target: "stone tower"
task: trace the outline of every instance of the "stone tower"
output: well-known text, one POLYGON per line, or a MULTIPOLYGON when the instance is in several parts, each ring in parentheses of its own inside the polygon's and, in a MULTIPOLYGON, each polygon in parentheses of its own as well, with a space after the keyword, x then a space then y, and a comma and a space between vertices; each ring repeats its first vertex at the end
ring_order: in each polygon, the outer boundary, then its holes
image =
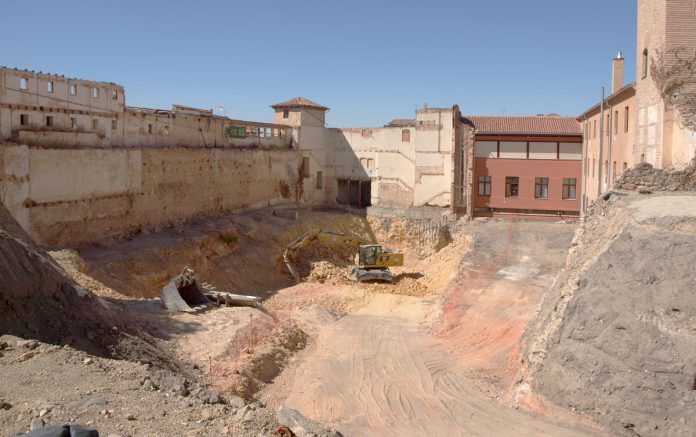
POLYGON ((657 167, 683 168, 693 158, 696 151, 696 137, 693 132, 683 127, 679 120, 679 114, 666 105, 653 80, 651 73, 651 64, 662 52, 666 66, 673 65, 675 59, 675 51, 679 50, 685 56, 693 57, 696 52, 696 3, 692 0, 638 0, 637 47, 636 65, 637 123, 637 139, 634 148, 634 162, 647 162, 657 167))

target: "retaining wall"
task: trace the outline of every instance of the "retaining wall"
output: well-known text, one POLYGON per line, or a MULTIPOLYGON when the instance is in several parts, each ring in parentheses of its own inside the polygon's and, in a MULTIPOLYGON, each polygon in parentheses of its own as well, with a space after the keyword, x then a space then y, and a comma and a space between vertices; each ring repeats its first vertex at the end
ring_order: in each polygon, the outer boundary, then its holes
POLYGON ((166 226, 205 215, 211 215, 231 210, 295 202, 298 194, 298 178, 301 158, 297 151, 285 149, 275 150, 244 150, 188 148, 101 148, 47 149, 20 145, 0 144, 0 199, 23 227, 39 242, 50 247, 77 247, 109 237, 115 238, 153 228, 166 226))

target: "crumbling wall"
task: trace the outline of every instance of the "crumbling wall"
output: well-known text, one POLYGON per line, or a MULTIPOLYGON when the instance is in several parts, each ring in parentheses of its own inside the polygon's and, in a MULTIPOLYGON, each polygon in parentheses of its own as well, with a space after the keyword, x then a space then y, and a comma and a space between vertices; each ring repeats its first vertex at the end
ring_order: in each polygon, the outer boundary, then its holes
POLYGON ((696 158, 691 164, 682 170, 668 170, 654 167, 647 163, 640 163, 633 168, 625 171, 619 178, 615 184, 615 188, 630 190, 637 190, 635 189, 654 191, 696 191, 696 158))
POLYGON ((170 225, 204 215, 216 214, 226 211, 295 201, 300 155, 294 150, 249 150, 183 148, 49 149, 12 145, 0 145, 0 152, 6 164, 1 179, 13 180, 0 194, 0 199, 25 229, 40 243, 54 247, 77 247, 98 240, 170 225))

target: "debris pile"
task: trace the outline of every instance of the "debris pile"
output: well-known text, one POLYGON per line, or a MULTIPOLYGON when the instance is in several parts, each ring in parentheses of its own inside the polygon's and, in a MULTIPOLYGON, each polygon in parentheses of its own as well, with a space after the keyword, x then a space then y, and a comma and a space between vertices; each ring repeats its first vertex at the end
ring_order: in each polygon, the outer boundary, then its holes
POLYGON ((356 260, 357 248, 352 246, 348 247, 337 246, 320 242, 316 242, 298 250, 291 255, 293 264, 297 270, 301 278, 307 281, 334 284, 352 283, 349 273, 349 268, 355 265, 356 260), (349 283, 341 279, 342 277, 348 278, 349 283))
POLYGON ((696 157, 690 165, 682 170, 675 170, 655 168, 649 163, 639 163, 634 168, 624 171, 615 184, 616 189, 635 190, 646 194, 652 191, 692 191, 696 190, 696 157))
POLYGON ((339 267, 332 263, 327 261, 319 261, 310 263, 310 272, 306 279, 307 282, 311 282, 334 285, 346 285, 351 284, 356 281, 350 274, 349 267, 339 267))
POLYGON ((380 283, 363 283, 359 285, 369 291, 377 293, 384 293, 409 296, 420 297, 428 295, 431 291, 423 279, 421 274, 415 273, 402 273, 394 276, 394 282, 390 284, 380 283))

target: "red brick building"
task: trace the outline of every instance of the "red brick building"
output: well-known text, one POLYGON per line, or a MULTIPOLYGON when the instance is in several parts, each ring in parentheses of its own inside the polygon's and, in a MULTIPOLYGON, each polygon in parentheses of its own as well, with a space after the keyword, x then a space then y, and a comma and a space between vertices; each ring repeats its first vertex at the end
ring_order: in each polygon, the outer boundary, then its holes
POLYGON ((551 219, 578 217, 581 209, 582 147, 582 128, 575 118, 556 116, 466 116, 461 120, 474 130, 473 216, 529 216, 551 219))

